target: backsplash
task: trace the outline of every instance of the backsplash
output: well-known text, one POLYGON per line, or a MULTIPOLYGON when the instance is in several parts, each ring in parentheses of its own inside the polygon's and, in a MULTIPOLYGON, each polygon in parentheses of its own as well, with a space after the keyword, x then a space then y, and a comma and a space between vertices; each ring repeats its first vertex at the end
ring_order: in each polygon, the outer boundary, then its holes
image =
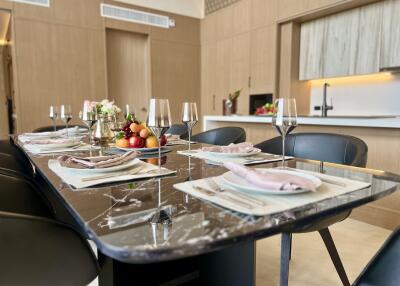
POLYGON ((381 73, 381 74, 343 78, 311 81, 310 115, 320 115, 322 111, 314 111, 314 106, 319 106, 322 104, 323 92, 323 83, 327 81, 330 85, 327 92, 327 103, 331 106, 331 99, 334 109, 328 111, 328 115, 351 115, 355 116, 388 115, 400 115, 400 74, 381 73))

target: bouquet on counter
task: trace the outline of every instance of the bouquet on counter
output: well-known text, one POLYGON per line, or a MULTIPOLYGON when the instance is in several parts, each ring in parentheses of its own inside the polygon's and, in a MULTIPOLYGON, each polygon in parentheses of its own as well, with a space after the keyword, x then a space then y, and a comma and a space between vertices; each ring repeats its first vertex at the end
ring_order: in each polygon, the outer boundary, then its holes
POLYGON ((85 104, 88 104, 90 110, 96 110, 98 115, 109 116, 117 116, 121 111, 121 110, 118 106, 114 104, 114 101, 109 101, 107 98, 99 102, 93 101, 85 101, 85 104))

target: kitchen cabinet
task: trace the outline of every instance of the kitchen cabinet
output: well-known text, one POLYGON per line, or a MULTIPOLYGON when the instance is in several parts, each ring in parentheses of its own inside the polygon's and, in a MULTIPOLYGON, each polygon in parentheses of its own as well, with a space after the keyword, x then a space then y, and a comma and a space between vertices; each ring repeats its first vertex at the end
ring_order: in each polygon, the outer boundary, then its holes
POLYGON ((299 79, 304 80, 375 73, 379 72, 380 53, 381 47, 380 43, 382 26, 382 2, 373 4, 350 10, 301 24, 300 55, 300 60, 299 79))
POLYGON ((387 0, 383 2, 383 14, 381 50, 380 57, 380 68, 384 69, 387 68, 395 68, 400 67, 400 14, 400 0, 387 0))

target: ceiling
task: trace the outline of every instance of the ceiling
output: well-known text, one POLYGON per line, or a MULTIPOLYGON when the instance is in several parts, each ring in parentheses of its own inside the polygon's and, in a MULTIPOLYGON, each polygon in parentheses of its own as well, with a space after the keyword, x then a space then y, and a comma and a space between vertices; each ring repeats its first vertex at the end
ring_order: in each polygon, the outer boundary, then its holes
POLYGON ((240 0, 205 0, 205 13, 206 15, 223 8, 232 4, 240 0))
POLYGON ((0 44, 2 44, 6 42, 6 38, 9 26, 11 16, 9 12, 8 11, 0 10, 0 44))

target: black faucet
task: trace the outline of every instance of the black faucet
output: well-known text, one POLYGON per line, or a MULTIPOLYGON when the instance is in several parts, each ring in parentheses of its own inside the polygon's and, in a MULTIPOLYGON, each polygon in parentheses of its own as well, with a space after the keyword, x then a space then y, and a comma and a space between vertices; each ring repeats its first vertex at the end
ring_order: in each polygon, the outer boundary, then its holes
POLYGON ((330 85, 328 83, 324 83, 323 90, 323 99, 322 106, 316 106, 315 105, 314 110, 321 110, 321 116, 323 117, 327 117, 327 114, 328 110, 332 110, 333 108, 333 106, 327 104, 327 89, 330 85))

